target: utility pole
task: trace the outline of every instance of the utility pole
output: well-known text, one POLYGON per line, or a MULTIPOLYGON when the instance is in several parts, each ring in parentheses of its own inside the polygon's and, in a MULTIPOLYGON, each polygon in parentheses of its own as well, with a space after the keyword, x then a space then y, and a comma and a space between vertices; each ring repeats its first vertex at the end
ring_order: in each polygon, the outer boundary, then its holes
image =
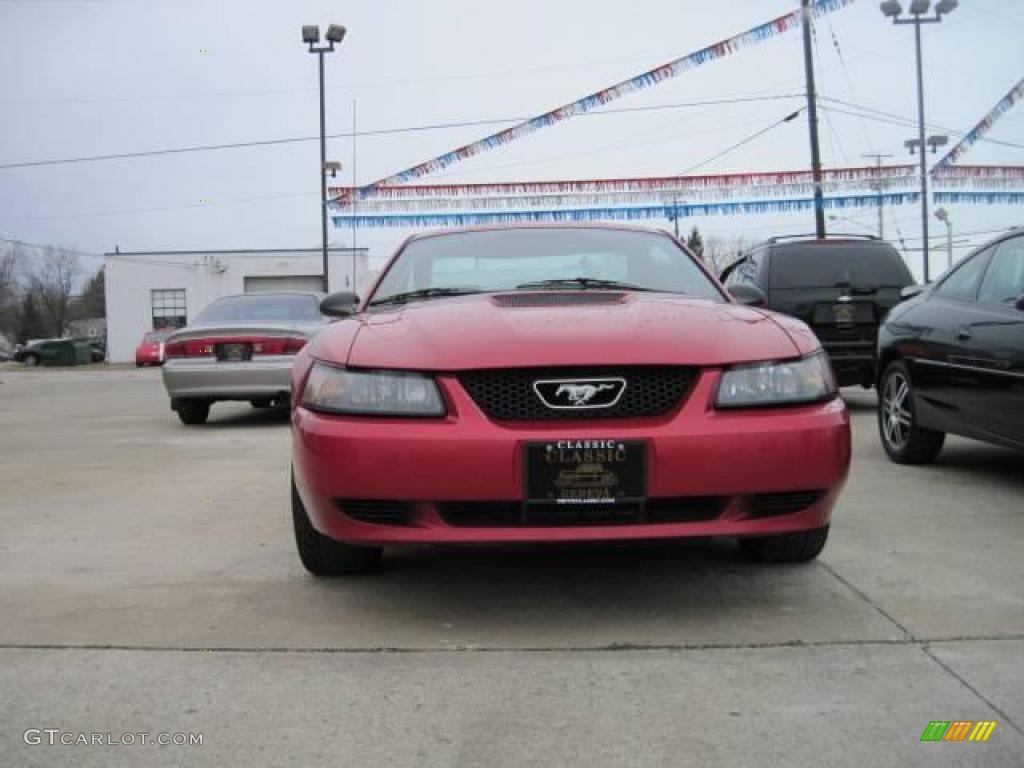
MULTIPOLYGON (((878 235, 879 239, 884 239, 884 226, 882 184, 878 178, 872 186, 877 194, 878 235)), ((893 156, 889 154, 873 153, 862 155, 866 158, 874 158, 876 161, 876 168, 880 170, 883 158, 889 158, 893 156)))
POLYGON ((808 117, 811 149, 812 171, 814 187, 815 230, 817 239, 822 239, 826 236, 818 129, 816 97, 812 48, 812 17, 811 0, 801 0, 802 10, 803 42, 808 110, 808 117))

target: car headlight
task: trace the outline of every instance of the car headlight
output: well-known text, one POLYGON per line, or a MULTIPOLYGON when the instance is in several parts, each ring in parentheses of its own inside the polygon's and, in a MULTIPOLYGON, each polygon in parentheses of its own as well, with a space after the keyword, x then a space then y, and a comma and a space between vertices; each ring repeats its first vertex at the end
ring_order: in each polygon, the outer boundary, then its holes
POLYGON ((830 364, 825 354, 821 351, 797 360, 764 362, 739 365, 725 370, 720 379, 715 404, 720 408, 750 407, 808 403, 830 399, 836 395, 836 388, 830 364))
POLYGON ((408 416, 444 416, 445 407, 434 379, 428 375, 412 372, 374 370, 353 370, 318 363, 312 366, 303 391, 302 404, 312 410, 350 414, 408 416))

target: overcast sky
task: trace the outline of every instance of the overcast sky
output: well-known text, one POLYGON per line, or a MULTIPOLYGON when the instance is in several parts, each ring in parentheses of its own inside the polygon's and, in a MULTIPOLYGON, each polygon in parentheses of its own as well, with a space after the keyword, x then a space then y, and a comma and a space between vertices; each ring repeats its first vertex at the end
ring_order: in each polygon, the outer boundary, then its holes
MULTIPOLYGON (((354 120, 359 130, 531 116, 787 12, 797 0, 521 0, 507 5, 463 0, 337 2, 244 0, 0 0, 0 163, 297 137, 315 139, 291 144, 0 170, 0 236, 77 248, 85 252, 319 246, 316 62, 299 40, 301 24, 343 23, 350 31, 340 50, 327 56, 328 133, 351 132, 354 120)), ((423 180, 475 181, 673 174, 694 166, 799 107, 804 84, 801 39, 797 30, 618 101, 616 107, 772 96, 772 100, 576 118, 423 180)), ((939 130, 966 131, 1024 74, 1022 0, 962 0, 959 10, 924 31, 928 120, 939 130)), ((818 86, 822 95, 912 119, 916 115, 912 27, 893 27, 880 15, 876 0, 860 0, 816 25, 818 86)), ((328 141, 328 157, 344 163, 341 181, 367 183, 493 131, 494 127, 459 128, 328 141)), ((864 164, 866 152, 893 153, 892 163, 909 161, 902 143, 917 134, 912 127, 835 112, 850 107, 824 101, 820 124, 824 165, 864 164)), ((804 116, 699 169, 703 173, 806 168, 810 160, 804 116)), ((691 219, 707 234, 756 237, 813 230, 813 213, 691 219)), ((960 162, 1024 165, 1024 105, 1017 105, 988 136, 1005 143, 980 142, 960 162)), ((1024 223, 1021 206, 956 206, 950 212, 958 232, 982 232, 1024 223)), ((919 248, 919 208, 910 204, 887 211, 887 235, 919 248)), ((406 231, 358 231, 374 259, 384 258, 406 231)), ((871 232, 875 211, 846 211, 830 227, 871 232)), ((351 245, 351 230, 331 230, 333 243, 351 245)), ((907 257, 918 272, 919 253, 907 257)))

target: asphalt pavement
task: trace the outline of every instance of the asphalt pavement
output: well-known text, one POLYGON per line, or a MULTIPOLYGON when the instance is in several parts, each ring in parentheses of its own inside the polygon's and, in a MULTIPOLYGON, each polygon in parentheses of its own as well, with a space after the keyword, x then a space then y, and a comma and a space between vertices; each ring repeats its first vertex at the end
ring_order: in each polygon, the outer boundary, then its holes
POLYGON ((873 392, 844 391, 854 423, 854 469, 836 510, 829 544, 817 562, 802 566, 749 565, 727 540, 638 546, 389 550, 380 573, 338 580, 316 580, 304 573, 295 554, 288 505, 289 433, 285 417, 241 404, 215 404, 208 426, 184 428, 169 409, 156 370, 23 370, 0 365, 0 766, 326 765, 449 766, 1024 766, 1024 454, 953 438, 935 466, 908 469, 888 463, 876 438, 873 392), (921 743, 921 734, 931 720, 998 722, 987 743, 921 743), (160 733, 202 735, 202 745, 149 744, 160 733), (80 736, 104 735, 103 744, 60 744, 80 736))

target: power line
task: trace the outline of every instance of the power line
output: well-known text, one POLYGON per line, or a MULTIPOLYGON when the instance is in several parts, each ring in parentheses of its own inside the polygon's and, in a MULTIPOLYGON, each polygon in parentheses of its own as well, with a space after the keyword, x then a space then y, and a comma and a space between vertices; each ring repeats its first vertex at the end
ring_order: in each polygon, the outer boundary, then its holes
POLYGON ((805 107, 801 107, 790 114, 780 119, 768 126, 745 138, 701 162, 694 165, 680 172, 678 175, 686 175, 726 155, 784 123, 790 122, 795 119, 804 111, 805 107))
MULTIPOLYGON (((92 104, 171 101, 283 95, 316 92, 317 88, 297 87, 293 88, 282 88, 157 95, 153 94, 128 96, 100 96, 88 98, 20 99, 0 101, 0 106, 41 106, 67 104, 92 104)), ((376 88, 467 81, 522 75, 528 75, 588 68, 600 65, 631 62, 652 62, 651 56, 599 60, 570 64, 455 75, 410 79, 402 79, 344 83, 328 87, 327 91, 343 91, 376 88)), ((667 55, 657 60, 664 61, 667 55)))
MULTIPOLYGON (((236 199, 213 204, 197 203, 173 206, 166 206, 93 212, 83 212, 32 217, 22 217, 17 220, 41 220, 101 216, 109 216, 203 208, 207 208, 213 205, 240 205, 278 199, 309 196, 313 193, 290 193, 285 194, 236 199)), ((682 176, 717 159, 754 140, 782 124, 794 120, 805 108, 801 108, 747 137, 682 172, 682 176)))
MULTIPOLYGON (((820 96, 822 100, 833 102, 859 111, 856 112, 848 112, 834 108, 824 107, 841 114, 846 114, 862 118, 873 119, 878 122, 888 122, 895 125, 911 125, 916 126, 916 120, 893 113, 857 104, 832 97, 820 96)), ((925 123, 930 130, 939 130, 945 133, 962 137, 967 132, 932 123, 925 123)), ((979 140, 999 145, 1020 149, 1024 149, 1024 145, 982 136, 979 140)))
MULTIPOLYGON (((180 154, 184 153, 292 144, 319 140, 319 135, 205 145, 197 145, 141 151, 136 152, 23 161, 0 164, 0 170, 126 159, 180 154)), ((367 136, 380 136, 456 128, 488 126, 506 123, 521 122, 529 117, 507 117, 360 131, 328 134, 327 138, 334 139, 367 136)), ((656 111, 714 105, 768 101, 794 97, 798 94, 778 94, 770 96, 747 97, 617 108, 588 113, 582 116, 597 116, 615 114, 656 111)))

